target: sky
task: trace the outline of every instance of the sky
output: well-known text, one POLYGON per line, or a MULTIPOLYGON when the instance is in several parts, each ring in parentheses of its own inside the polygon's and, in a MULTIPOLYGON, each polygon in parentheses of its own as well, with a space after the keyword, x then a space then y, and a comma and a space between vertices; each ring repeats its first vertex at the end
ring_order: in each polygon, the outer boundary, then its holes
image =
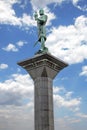
POLYGON ((30 58, 34 57, 35 53, 40 49, 40 44, 34 47, 34 43, 38 40, 37 31, 37 24, 34 18, 34 12, 40 10, 38 9, 43 8, 45 13, 48 17, 46 27, 47 39, 45 44, 48 48, 50 53, 60 59, 69 64, 69 66, 62 70, 56 77, 53 82, 53 88, 54 110, 54 116, 55 130, 61 129, 62 130, 87 130, 87 0, 27 0, 0 0, 0 130, 30 130, 28 129, 34 130, 34 86, 33 81, 28 73, 24 69, 17 65, 17 62, 30 58))

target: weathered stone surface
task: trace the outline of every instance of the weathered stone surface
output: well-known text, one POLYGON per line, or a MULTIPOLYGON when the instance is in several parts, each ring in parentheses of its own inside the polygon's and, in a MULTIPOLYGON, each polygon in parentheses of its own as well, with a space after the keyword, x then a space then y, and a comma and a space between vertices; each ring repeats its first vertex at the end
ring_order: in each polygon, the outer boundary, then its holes
POLYGON ((48 53, 44 54, 38 55, 30 59, 25 60, 18 63, 18 65, 22 66, 31 76, 34 81, 36 79, 34 78, 41 77, 48 77, 52 79, 54 79, 56 75, 57 75, 59 71, 68 66, 68 64, 67 64, 59 59, 58 59, 50 54, 48 53))
POLYGON ((59 59, 58 59, 51 55, 47 53, 46 54, 38 55, 30 59, 28 59, 18 63, 18 65, 22 66, 31 76, 34 81, 34 88, 35 86, 34 93, 34 102, 35 120, 35 130, 54 130, 54 122, 53 105, 53 87, 52 89, 53 84, 53 80, 60 70, 61 70, 67 66, 69 66, 68 65, 59 59))
POLYGON ((40 78, 36 78, 34 83, 35 85, 35 95, 34 93, 35 99, 34 97, 35 101, 35 130, 43 130, 47 128, 49 130, 51 130, 51 126, 54 127, 53 111, 53 92, 52 83, 52 79, 51 79, 47 77, 38 77, 40 78), (37 128, 41 127, 40 128, 40 129, 37 128))

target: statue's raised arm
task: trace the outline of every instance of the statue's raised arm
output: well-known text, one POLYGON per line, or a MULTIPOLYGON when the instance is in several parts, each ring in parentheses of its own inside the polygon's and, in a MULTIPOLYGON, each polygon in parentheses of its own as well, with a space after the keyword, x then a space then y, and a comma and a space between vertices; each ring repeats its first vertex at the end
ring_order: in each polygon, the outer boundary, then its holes
POLYGON ((39 16, 40 14, 39 18, 37 13, 36 11, 34 16, 36 21, 37 21, 38 33, 38 41, 34 44, 36 45, 39 41, 41 44, 41 48, 40 52, 47 52, 48 50, 49 49, 45 47, 45 42, 47 38, 46 37, 46 30, 45 25, 47 21, 47 15, 44 14, 44 10, 43 9, 39 10, 39 16))

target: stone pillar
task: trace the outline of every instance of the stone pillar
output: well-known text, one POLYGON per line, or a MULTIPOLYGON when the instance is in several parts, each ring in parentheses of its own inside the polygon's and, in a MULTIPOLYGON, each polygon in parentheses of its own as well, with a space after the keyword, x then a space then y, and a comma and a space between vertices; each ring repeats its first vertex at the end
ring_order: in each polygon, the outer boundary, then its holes
POLYGON ((53 105, 53 80, 60 70, 61 70, 67 66, 69 65, 59 59, 55 58, 55 57, 48 53, 44 53, 46 54, 41 54, 37 55, 34 57, 30 59, 25 60, 18 63, 18 65, 22 66, 23 68, 27 70, 27 71, 30 75, 32 78, 34 82, 34 88, 35 86, 34 93, 34 104, 35 126, 35 130, 54 130, 54 122, 53 105))
POLYGON ((34 93, 35 99, 34 97, 35 101, 35 130, 54 130, 54 125, 53 110, 53 92, 52 83, 52 79, 51 79, 47 77, 40 77, 36 79, 35 80, 35 95, 34 93))

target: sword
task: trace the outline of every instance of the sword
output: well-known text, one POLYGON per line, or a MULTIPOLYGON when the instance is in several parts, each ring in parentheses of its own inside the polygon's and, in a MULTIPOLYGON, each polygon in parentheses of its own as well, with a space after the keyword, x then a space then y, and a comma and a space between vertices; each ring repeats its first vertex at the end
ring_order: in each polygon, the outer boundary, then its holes
POLYGON ((34 47, 35 47, 39 40, 37 40, 34 45, 34 47))

